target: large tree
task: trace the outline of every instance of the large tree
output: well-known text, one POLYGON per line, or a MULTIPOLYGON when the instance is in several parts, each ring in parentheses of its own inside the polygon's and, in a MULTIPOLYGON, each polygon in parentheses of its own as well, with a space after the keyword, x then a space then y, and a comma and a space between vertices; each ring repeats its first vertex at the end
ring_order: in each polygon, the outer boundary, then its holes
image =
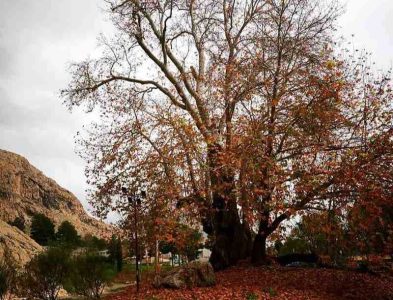
MULTIPOLYGON (((148 184, 152 209, 158 205, 165 208, 165 215, 181 213, 201 222, 205 231, 213 237, 214 243, 211 260, 215 269, 221 269, 251 255, 255 263, 264 262, 266 239, 286 220, 301 211, 328 205, 331 198, 345 195, 343 202, 348 203, 348 197, 357 197, 356 186, 349 181, 344 185, 339 182, 349 169, 360 168, 370 160, 357 158, 367 156, 368 142, 383 136, 390 143, 391 114, 389 110, 390 92, 387 78, 376 79, 369 75, 363 57, 353 63, 354 57, 338 55, 332 38, 340 8, 335 1, 297 0, 194 0, 108 0, 109 12, 117 32, 111 39, 102 38, 102 56, 97 59, 83 61, 72 66, 73 79, 63 95, 68 106, 86 105, 89 110, 101 110, 101 120, 81 137, 82 154, 87 160, 87 174, 93 187, 92 202, 98 213, 105 213, 112 209, 124 210, 128 205, 114 196, 125 183, 136 188, 142 183, 148 184)), ((376 165, 382 161, 380 156, 374 159, 376 165)))

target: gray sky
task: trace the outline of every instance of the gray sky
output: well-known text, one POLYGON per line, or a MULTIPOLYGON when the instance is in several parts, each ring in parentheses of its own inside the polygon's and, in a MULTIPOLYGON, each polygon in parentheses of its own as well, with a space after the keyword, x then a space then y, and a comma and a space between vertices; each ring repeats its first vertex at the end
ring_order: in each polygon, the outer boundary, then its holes
MULTIPOLYGON (((74 136, 84 123, 89 123, 89 116, 77 111, 70 114, 58 98, 59 90, 66 86, 69 78, 66 69, 67 62, 82 60, 94 52, 97 35, 101 32, 110 32, 110 26, 104 21, 105 17, 100 8, 105 7, 101 0, 0 0, 0 148, 18 153, 26 157, 34 165, 76 195, 87 209, 85 190, 84 163, 74 152, 74 136)), ((393 56, 393 0, 348 0, 345 15, 340 19, 341 29, 340 33, 347 37, 355 34, 354 38, 350 38, 358 48, 364 48, 374 53, 373 57, 380 69, 392 66, 393 56)))

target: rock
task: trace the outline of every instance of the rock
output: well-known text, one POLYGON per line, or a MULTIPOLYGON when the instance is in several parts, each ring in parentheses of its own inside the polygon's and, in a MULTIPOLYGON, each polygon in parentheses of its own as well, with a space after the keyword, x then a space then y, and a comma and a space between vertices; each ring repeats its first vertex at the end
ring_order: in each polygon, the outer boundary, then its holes
MULTIPOLYGON (((58 226, 65 220, 71 222, 82 236, 89 234, 103 238, 110 237, 112 228, 108 225, 88 215, 77 198, 72 193, 58 185, 55 181, 47 177, 40 171, 33 166, 23 157, 17 154, 2 150, 0 150, 0 220, 3 221, 0 225, 0 239, 6 235, 10 236, 11 230, 15 236, 21 237, 12 246, 15 251, 18 249, 23 252, 25 251, 26 240, 31 238, 27 235, 20 231, 18 233, 16 227, 5 226, 5 223, 13 222, 17 218, 22 219, 29 228, 33 214, 41 213, 49 217, 58 226)), ((5 247, 4 244, 0 243, 0 251, 5 247)), ((26 253, 32 253, 35 251, 26 251, 26 253)), ((35 243, 31 239, 30 244, 35 243)), ((24 258, 19 261, 25 262, 24 258)), ((3 239, 9 241, 8 237, 3 239)))
POLYGON ((29 262, 32 257, 42 251, 43 251, 43 248, 27 235, 21 231, 17 228, 6 223, 0 220, 0 258, 4 256, 6 249, 8 250, 12 258, 18 265, 20 267, 29 262))
POLYGON ((203 287, 215 285, 215 276, 214 271, 212 265, 208 262, 194 261, 186 265, 178 267, 162 275, 159 275, 154 278, 153 285, 154 287, 159 288, 161 287, 178 289, 181 288, 203 287))

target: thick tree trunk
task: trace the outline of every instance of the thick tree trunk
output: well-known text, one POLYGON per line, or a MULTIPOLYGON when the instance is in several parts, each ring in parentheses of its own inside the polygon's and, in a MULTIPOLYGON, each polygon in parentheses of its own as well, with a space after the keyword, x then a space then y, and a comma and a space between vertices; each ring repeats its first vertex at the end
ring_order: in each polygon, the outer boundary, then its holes
POLYGON ((252 238, 250 230, 246 226, 230 216, 232 212, 227 212, 223 218, 215 216, 215 241, 210 259, 211 264, 215 270, 221 270, 236 264, 240 260, 249 257, 252 249, 252 238))
POLYGON ((258 234, 255 238, 252 251, 252 255, 251 259, 253 264, 256 265, 261 265, 266 263, 266 236, 262 234, 258 234))
POLYGON ((212 223, 212 229, 215 241, 213 247, 210 262, 215 270, 221 270, 236 264, 240 260, 250 256, 252 247, 252 236, 250 230, 246 223, 241 223, 238 212, 234 189, 234 177, 226 166, 220 165, 219 161, 220 149, 220 145, 213 145, 209 150, 209 161, 211 169, 210 177, 213 194, 213 201, 212 206, 213 210, 212 223))

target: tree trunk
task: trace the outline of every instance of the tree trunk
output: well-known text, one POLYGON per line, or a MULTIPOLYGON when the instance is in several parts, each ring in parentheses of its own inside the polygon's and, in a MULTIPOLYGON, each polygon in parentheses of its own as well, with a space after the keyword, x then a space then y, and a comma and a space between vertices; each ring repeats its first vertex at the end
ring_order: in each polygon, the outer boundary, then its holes
MULTIPOLYGON (((266 264, 266 240, 269 235, 272 231, 269 225, 269 221, 270 211, 266 203, 271 203, 271 193, 267 193, 263 199, 261 210, 261 217, 257 235, 255 238, 252 251, 251 260, 254 265, 259 265, 266 264)), ((266 189, 269 187, 263 184, 260 185, 266 189)))
POLYGON ((261 265, 266 263, 266 236, 262 234, 258 234, 255 238, 252 251, 252 255, 251 259, 253 264, 256 265, 261 265))
POLYGON ((241 223, 238 212, 236 199, 234 191, 234 177, 227 166, 220 165, 219 161, 220 149, 220 145, 213 145, 209 150, 209 161, 211 169, 210 177, 213 194, 213 201, 212 206, 213 210, 212 223, 212 227, 215 240, 210 259, 211 264, 215 270, 221 270, 236 264, 240 260, 250 256, 252 245, 252 236, 250 230, 246 223, 241 223))
POLYGON ((211 264, 215 270, 221 270, 234 265, 240 260, 249 257, 252 249, 252 236, 250 230, 244 225, 239 222, 241 221, 231 220, 230 213, 229 211, 223 219, 227 218, 230 220, 223 220, 219 217, 216 216, 215 221, 215 241, 210 259, 211 264))

